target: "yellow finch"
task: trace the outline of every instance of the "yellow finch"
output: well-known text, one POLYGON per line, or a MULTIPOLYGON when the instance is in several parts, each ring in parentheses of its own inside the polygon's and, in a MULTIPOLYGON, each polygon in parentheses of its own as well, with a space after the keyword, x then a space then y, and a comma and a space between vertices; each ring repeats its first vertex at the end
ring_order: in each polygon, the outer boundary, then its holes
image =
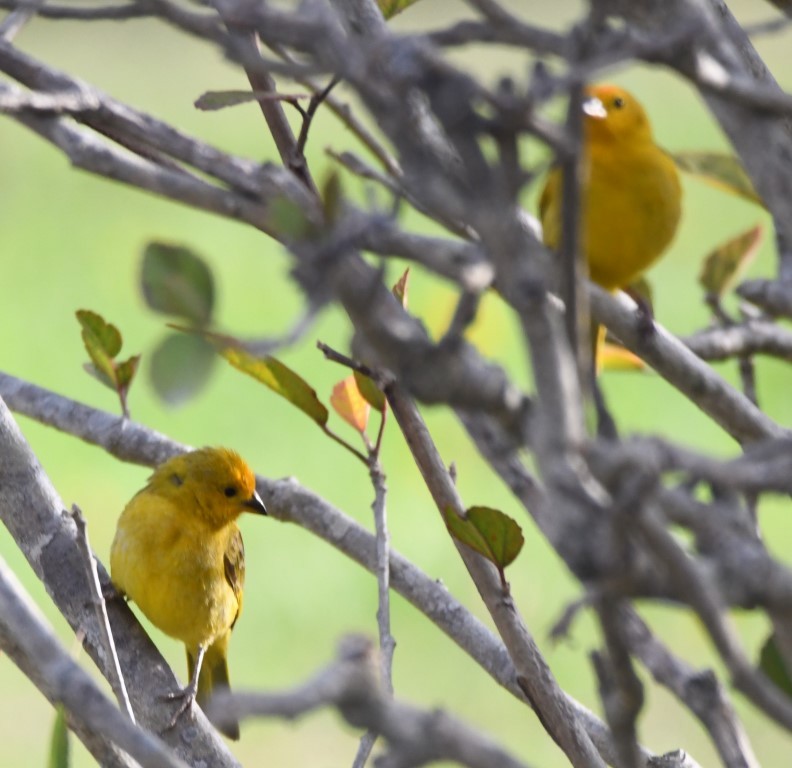
MULTIPOLYGON (((184 699, 171 724, 196 700, 203 705, 216 687, 228 687, 227 651, 230 634, 241 611, 245 570, 243 541, 235 519, 246 510, 266 514, 265 506, 256 491, 254 473, 239 455, 225 448, 204 448, 170 459, 155 470, 146 486, 133 497, 120 516, 111 550, 111 580, 118 590, 137 604, 148 619, 162 631, 186 644, 189 685, 169 697, 184 699)), ((225 730, 230 739, 240 736, 237 723, 225 730)))

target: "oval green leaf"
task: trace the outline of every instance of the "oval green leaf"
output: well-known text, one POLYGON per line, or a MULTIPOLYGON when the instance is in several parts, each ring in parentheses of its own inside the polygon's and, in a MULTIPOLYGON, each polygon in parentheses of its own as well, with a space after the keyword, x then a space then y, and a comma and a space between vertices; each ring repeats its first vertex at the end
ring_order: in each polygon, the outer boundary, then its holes
POLYGON ((761 245, 763 234, 763 229, 761 225, 757 225, 752 228, 721 244, 708 254, 704 259, 698 280, 700 284, 709 295, 722 296, 730 290, 756 256, 761 245))
POLYGON ((512 563, 522 549, 524 539, 521 528, 514 520, 497 509, 481 506, 475 506, 468 509, 465 518, 460 517, 451 510, 447 510, 445 516, 447 528, 455 538, 473 549, 495 564, 500 571, 512 563))
POLYGON ((205 338, 194 334, 169 334, 158 346, 151 355, 149 373, 151 383, 156 393, 166 404, 174 406, 182 404, 197 394, 206 384, 213 368, 215 359, 215 349, 205 338))
POLYGON ((145 301, 151 309, 166 314, 182 317, 198 326, 206 325, 211 318, 214 305, 214 280, 210 268, 202 258, 186 247, 154 242, 148 244, 144 251, 141 278, 141 285, 145 301))
POLYGON ((274 357, 267 356, 262 358, 255 357, 239 347, 227 347, 220 350, 220 354, 234 367, 261 382, 297 407, 322 427, 326 425, 329 413, 326 407, 320 402, 314 389, 301 377, 274 357))
POLYGON ((672 158, 681 170, 697 177, 715 187, 750 201, 764 207, 764 203, 756 192, 751 181, 737 158, 731 154, 712 152, 680 152, 671 154, 672 158))

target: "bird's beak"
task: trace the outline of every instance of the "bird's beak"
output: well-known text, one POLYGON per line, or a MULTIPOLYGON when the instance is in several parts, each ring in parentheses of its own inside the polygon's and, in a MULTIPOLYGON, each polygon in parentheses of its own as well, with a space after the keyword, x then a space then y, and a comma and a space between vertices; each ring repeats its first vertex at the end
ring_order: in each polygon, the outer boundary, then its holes
POLYGON ((243 505, 252 511, 260 514, 267 515, 267 510, 259 494, 254 490, 252 497, 243 503, 243 505))
POLYGON ((585 114, 590 117, 597 119, 603 119, 608 115, 604 105, 601 100, 595 97, 588 97, 583 101, 582 108, 585 114))

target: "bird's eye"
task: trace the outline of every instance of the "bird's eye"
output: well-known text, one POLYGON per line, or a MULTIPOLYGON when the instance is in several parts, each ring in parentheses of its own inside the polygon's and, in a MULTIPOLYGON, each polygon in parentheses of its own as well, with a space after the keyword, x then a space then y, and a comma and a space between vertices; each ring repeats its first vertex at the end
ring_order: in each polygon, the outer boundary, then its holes
POLYGON ((624 107, 625 103, 624 99, 620 97, 616 97, 613 102, 613 106, 618 109, 620 109, 624 107))
POLYGON ((229 498, 236 496, 237 492, 236 488, 232 486, 231 486, 224 488, 224 495, 229 498))

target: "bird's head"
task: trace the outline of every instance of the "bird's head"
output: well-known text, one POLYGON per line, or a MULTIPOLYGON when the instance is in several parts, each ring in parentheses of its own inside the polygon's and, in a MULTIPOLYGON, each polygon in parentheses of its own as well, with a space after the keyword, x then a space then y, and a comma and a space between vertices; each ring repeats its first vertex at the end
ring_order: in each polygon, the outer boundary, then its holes
POLYGON ((584 97, 583 108, 585 115, 585 131, 588 139, 596 141, 652 141, 651 127, 646 112, 634 96, 624 89, 611 84, 599 84, 587 87, 584 97))
POLYGON ((224 448, 203 448, 173 458, 158 467, 150 479, 149 488, 192 509, 213 526, 221 527, 234 520, 245 510, 267 515, 266 509, 255 487, 255 475, 245 461, 234 451, 224 448))

